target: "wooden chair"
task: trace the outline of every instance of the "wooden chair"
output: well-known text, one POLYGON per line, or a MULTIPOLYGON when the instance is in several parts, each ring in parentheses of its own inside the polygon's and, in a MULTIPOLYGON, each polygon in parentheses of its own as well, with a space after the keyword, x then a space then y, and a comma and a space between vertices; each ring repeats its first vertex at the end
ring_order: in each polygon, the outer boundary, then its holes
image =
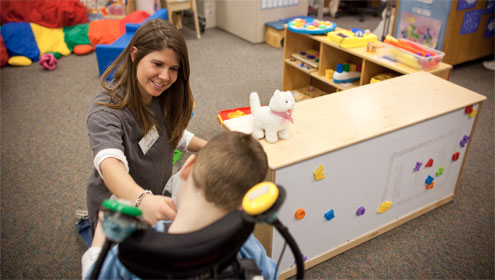
POLYGON ((184 10, 192 10, 193 14, 196 31, 197 38, 199 39, 201 38, 200 33, 197 10, 196 1, 194 0, 161 0, 161 6, 167 8, 169 21, 175 25, 178 29, 182 29, 182 19, 184 10))

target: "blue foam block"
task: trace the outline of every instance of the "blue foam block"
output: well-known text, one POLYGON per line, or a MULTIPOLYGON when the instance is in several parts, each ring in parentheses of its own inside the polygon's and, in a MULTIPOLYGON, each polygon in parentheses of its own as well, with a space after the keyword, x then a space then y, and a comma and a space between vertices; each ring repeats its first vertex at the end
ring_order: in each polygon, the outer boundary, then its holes
MULTIPOLYGON (((146 19, 143 23, 139 24, 128 23, 125 25, 126 31, 124 34, 111 44, 98 44, 95 48, 99 71, 100 77, 104 72, 122 52, 127 46, 137 29, 145 22, 151 19, 161 19, 168 20, 168 9, 160 9, 152 15, 146 19)), ((109 79, 113 77, 113 73, 107 78, 109 79)))

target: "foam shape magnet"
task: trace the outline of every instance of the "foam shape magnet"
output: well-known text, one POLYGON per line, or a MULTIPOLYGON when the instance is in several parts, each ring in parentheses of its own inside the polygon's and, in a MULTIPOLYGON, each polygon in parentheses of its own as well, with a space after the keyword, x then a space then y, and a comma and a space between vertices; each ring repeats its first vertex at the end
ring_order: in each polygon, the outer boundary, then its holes
POLYGON ((298 220, 302 220, 305 216, 305 210, 301 208, 300 208, 296 210, 295 214, 295 218, 298 220))
POLYGON ((461 147, 465 147, 465 146, 470 139, 470 136, 468 135, 464 135, 463 139, 461 140, 459 144, 460 144, 461 147))
POLYGON ((321 165, 313 172, 314 178, 316 181, 320 180, 325 179, 324 169, 322 165, 321 165))
MULTIPOLYGON (((301 255, 304 263, 307 259, 307 258, 302 252, 301 255)), ((294 259, 294 264, 296 264, 296 262, 294 259)))
POLYGON ((469 114, 469 118, 473 118, 476 114, 477 112, 476 108, 473 108, 473 111, 469 114))
POLYGON ((391 208, 392 204, 392 202, 388 201, 386 201, 382 203, 377 211, 379 213, 383 213, 387 211, 391 208))
POLYGON ((433 166, 433 162, 434 162, 432 158, 431 157, 425 165, 425 167, 429 167, 433 166))
POLYGON ((412 170, 416 171, 420 171, 419 170, 422 164, 421 162, 417 162, 415 168, 412 170))
POLYGON ((330 210, 324 214, 324 218, 328 221, 333 220, 331 219, 335 218, 334 210, 332 209, 330 210))
POLYGON ((431 182, 431 184, 426 185, 426 189, 432 189, 434 186, 434 182, 431 182))
POLYGON ((364 215, 365 211, 365 208, 361 206, 361 207, 358 208, 356 212, 357 217, 358 216, 360 216, 364 215))
POLYGON ((471 104, 469 107, 468 105, 465 109, 465 113, 469 115, 470 114, 471 114, 473 110, 473 106, 471 104))
POLYGON ((443 174, 444 168, 445 167, 440 167, 436 172, 436 176, 441 176, 443 174))
POLYGON ((427 185, 431 184, 434 180, 434 178, 433 177, 429 175, 426 179, 425 182, 427 185))
POLYGON ((453 154, 452 157, 452 161, 457 161, 459 158, 460 154, 461 153, 457 152, 453 154))

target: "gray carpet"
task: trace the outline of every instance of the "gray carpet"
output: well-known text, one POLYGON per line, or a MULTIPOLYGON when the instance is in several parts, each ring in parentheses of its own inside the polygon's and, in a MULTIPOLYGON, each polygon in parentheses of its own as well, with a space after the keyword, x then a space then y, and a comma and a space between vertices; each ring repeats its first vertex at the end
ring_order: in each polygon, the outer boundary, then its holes
MULTIPOLYGON (((74 209, 85 209, 86 181, 92 169, 92 154, 88 144, 85 120, 89 102, 100 88, 95 53, 84 56, 71 55, 60 59, 56 71, 45 71, 37 64, 27 67, 1 67, 1 275, 1 279, 24 278, 32 279, 47 278, 80 278, 80 257, 86 248, 76 231, 74 209)), ((314 267, 305 272, 308 278, 355 278, 416 279, 420 278, 463 279, 494 279, 494 73, 483 68, 480 60, 456 66, 451 74, 451 81, 487 96, 460 183, 458 195, 454 201, 389 232, 314 267)), ((195 39, 194 31, 185 27, 183 32, 189 47, 191 66, 192 88, 196 101, 193 119, 190 124, 190 130, 207 139, 222 130, 215 118, 219 110, 247 106, 250 91, 258 91, 262 103, 266 104, 273 91, 281 87, 282 75, 282 50, 273 48, 265 44, 252 44, 219 29, 207 29, 200 40, 195 39)), ((341 27, 363 27, 373 30, 379 19, 368 16, 363 24, 352 18, 341 17, 337 22, 341 27)))

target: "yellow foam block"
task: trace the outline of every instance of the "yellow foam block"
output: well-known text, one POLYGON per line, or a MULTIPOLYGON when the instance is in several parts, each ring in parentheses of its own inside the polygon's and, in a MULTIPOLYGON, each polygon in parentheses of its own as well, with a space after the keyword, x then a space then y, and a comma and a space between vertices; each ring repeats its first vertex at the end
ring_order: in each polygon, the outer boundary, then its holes
POLYGON ((332 69, 326 69, 325 72, 325 77, 328 79, 333 79, 334 70, 332 69))
POLYGON ((48 52, 57 52, 65 56, 69 55, 71 52, 67 46, 64 40, 64 34, 62 28, 50 28, 39 25, 34 23, 30 23, 33 32, 41 55, 48 52))

